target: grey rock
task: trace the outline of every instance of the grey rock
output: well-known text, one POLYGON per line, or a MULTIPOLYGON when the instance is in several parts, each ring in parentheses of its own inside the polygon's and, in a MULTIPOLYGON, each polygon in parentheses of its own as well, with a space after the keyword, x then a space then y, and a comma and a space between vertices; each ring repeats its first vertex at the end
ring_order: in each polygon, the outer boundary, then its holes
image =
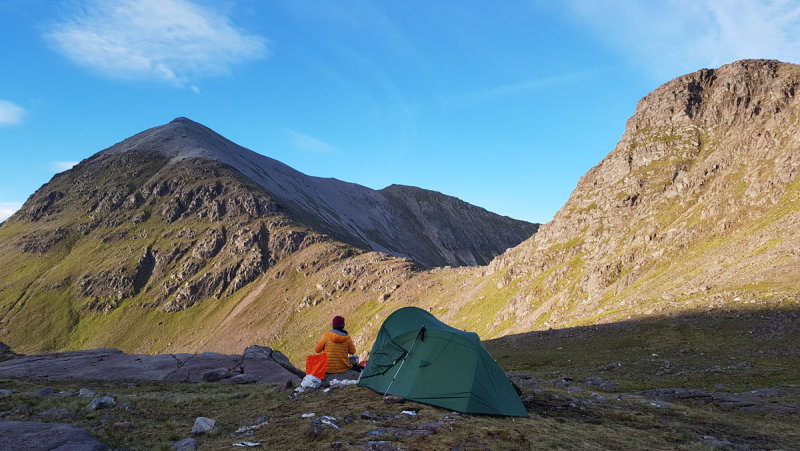
POLYGON ((2 342, 0 342, 0 357, 13 357, 17 355, 13 352, 12 352, 9 346, 2 342))
POLYGON ((753 390, 747 393, 747 394, 755 396, 764 397, 773 397, 784 396, 788 394, 787 390, 780 388, 774 387, 776 388, 766 388, 753 390))
POLYGON ((51 408, 39 413, 38 416, 40 417, 58 419, 68 419, 74 417, 74 413, 64 408, 51 408))
POLYGON ((107 446, 93 437, 85 430, 64 424, 54 423, 7 421, 0 421, 0 450, 25 450, 102 451, 108 450, 107 446))
POLYGON ((418 426, 418 429, 434 431, 438 431, 440 429, 445 425, 445 421, 437 421, 439 422, 429 423, 423 423, 418 426))
POLYGON ((193 438, 186 438, 172 443, 172 448, 176 451, 193 451, 197 449, 198 445, 197 441, 193 438))
POLYGON ((423 436, 430 435, 434 434, 435 430, 425 429, 412 429, 408 430, 401 430, 394 433, 395 437, 402 438, 406 438, 416 436, 423 436))
POLYGON ((204 381, 205 373, 220 370, 240 372, 241 366, 242 356, 232 355, 228 355, 210 352, 206 352, 189 357, 184 360, 175 370, 165 377, 165 381, 184 382, 197 382, 204 381))
POLYGON ((595 402, 596 402, 601 404, 606 402, 606 399, 601 395, 597 393, 592 393, 592 395, 591 395, 595 402))
POLYGON ((13 395, 13 391, 9 389, 0 389, 0 396, 8 396, 13 395))
POLYGON ((195 422, 191 431, 192 435, 196 436, 201 435, 212 432, 216 430, 216 420, 210 418, 204 417, 198 417, 195 422))
POLYGON ((570 386, 567 390, 569 391, 567 392, 576 393, 585 392, 585 389, 582 388, 577 386, 570 386))
POLYGON ((93 400, 90 404, 88 404, 86 408, 89 410, 93 410, 109 408, 116 406, 116 402, 114 398, 109 396, 105 396, 93 400))
POLYGON ((370 420, 378 420, 382 418, 381 416, 372 413, 368 411, 363 411, 360 417, 361 419, 370 420))
POLYGON ((601 384, 600 384, 598 388, 603 391, 606 392, 614 392, 617 390, 618 384, 619 383, 607 381, 601 384))
POLYGON ((29 392, 29 394, 36 396, 51 396, 55 394, 55 390, 53 388, 49 387, 46 387, 38 389, 29 392))
POLYGON ((19 414, 28 414, 32 412, 32 405, 26 403, 24 404, 13 407, 10 412, 12 413, 19 414))
POLYGON ((80 397, 93 397, 95 396, 95 392, 89 389, 85 388, 81 388, 78 393, 79 398, 80 397))
POLYGON ((384 427, 365 432, 365 437, 375 437, 393 435, 400 430, 399 428, 389 427, 384 427))
POLYGON ((249 384, 256 383, 257 381, 256 377, 246 373, 242 374, 241 374, 231 377, 231 381, 238 384, 249 384))
MULTIPOLYGON (((19 356, 13 359, 0 362, 0 378, 45 378, 53 380, 75 379, 101 381, 119 381, 123 382, 138 381, 202 382, 204 372, 221 368, 231 369, 236 372, 244 372, 255 377, 259 383, 291 381, 296 384, 304 373, 290 364, 283 354, 265 347, 250 347, 266 349, 266 353, 253 353, 246 356, 211 353, 193 354, 127 355, 116 349, 102 349, 83 351, 73 351, 49 354, 19 356)), ((52 388, 46 387, 30 393, 39 396, 51 396, 56 393, 52 388)))
POLYGON ((211 382, 216 381, 227 378, 231 376, 231 371, 226 368, 217 368, 209 370, 202 372, 202 380, 206 382, 211 382))
POLYGON ((78 395, 76 392, 62 391, 60 391, 55 393, 51 396, 58 397, 74 397, 78 395))
POLYGON ((391 441, 379 440, 381 441, 368 441, 362 449, 366 451, 397 451, 401 449, 393 445, 391 441))

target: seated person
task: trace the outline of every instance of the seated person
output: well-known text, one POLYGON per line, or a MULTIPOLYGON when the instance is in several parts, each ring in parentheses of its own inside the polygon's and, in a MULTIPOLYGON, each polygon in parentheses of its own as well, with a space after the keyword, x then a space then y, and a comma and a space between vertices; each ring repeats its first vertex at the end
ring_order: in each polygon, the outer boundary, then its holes
POLYGON ((355 347, 348 333, 344 328, 345 322, 343 317, 338 315, 333 318, 332 323, 333 329, 324 333, 322 337, 316 345, 314 351, 318 353, 323 352, 328 356, 325 381, 335 378, 340 379, 357 379, 361 368, 358 364, 354 365, 350 363, 348 356, 356 352, 355 347))

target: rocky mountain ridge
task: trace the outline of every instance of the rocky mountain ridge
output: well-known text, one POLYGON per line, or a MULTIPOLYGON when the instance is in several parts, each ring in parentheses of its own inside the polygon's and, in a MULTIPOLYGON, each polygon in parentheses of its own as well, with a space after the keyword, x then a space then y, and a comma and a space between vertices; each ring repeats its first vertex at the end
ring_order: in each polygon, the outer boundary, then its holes
POLYGON ((796 95, 800 82, 800 66, 766 60, 745 60, 714 69, 705 69, 668 82, 642 99, 614 151, 582 177, 566 205, 533 237, 492 262, 487 272, 503 272, 524 285, 510 297, 506 312, 516 312, 524 327, 548 327, 591 318, 621 318, 694 307, 696 298, 711 303, 757 298, 796 299, 800 289, 800 254, 798 250, 800 217, 800 98, 796 95))
POLYGON ((280 162, 237 145, 204 126, 186 118, 178 118, 169 123, 144 131, 97 154, 98 159, 134 152, 148 151, 157 152, 172 163, 187 159, 203 159, 221 162, 234 168, 267 190, 279 205, 300 222, 320 232, 357 247, 413 259, 424 266, 455 266, 485 264, 494 256, 534 234, 539 225, 503 217, 437 192, 395 185, 380 191, 335 179, 307 176, 280 162))
MULTIPOLYGON (((782 308, 800 302, 800 177, 800 66, 775 61, 747 60, 682 76, 661 86, 640 101, 619 143, 607 157, 582 177, 566 205, 533 236, 482 266, 424 269, 411 260, 363 250, 337 240, 333 228, 367 234, 363 216, 333 224, 322 214, 315 216, 286 194, 276 194, 232 165, 255 171, 252 160, 221 162, 228 155, 197 159, 204 150, 194 145, 176 145, 180 153, 158 151, 141 160, 116 165, 120 172, 102 170, 105 190, 97 193, 76 171, 53 178, 65 188, 38 191, 17 216, 0 228, 0 336, 21 351, 112 346, 136 353, 200 351, 240 352, 245 343, 261 343, 283 351, 298 363, 335 314, 345 315, 358 350, 368 348, 384 318, 399 307, 415 304, 456 327, 475 331, 485 338, 535 330, 601 323, 710 309, 782 308), (112 292, 98 291, 96 280, 114 280, 112 292), (125 176, 127 168, 136 168, 134 177, 125 176), (66 196, 68 188, 85 194, 66 196)), ((415 242, 447 258, 480 261, 491 254, 472 249, 474 234, 448 231, 459 211, 483 225, 474 229, 480 236, 495 228, 492 218, 452 198, 409 187, 392 186, 378 192, 360 191, 359 196, 382 196, 380 214, 397 211, 420 232, 415 242), (448 243, 469 243, 456 253, 448 243)), ((202 134, 207 132, 183 119, 129 139, 81 165, 98 165, 139 154, 127 151, 147 143, 159 149, 161 132, 188 128, 202 134)), ((313 193, 327 183, 339 190, 360 189, 337 181, 298 178, 276 165, 273 178, 291 179, 300 192, 313 193)), ((374 244, 392 235, 390 231, 369 237, 374 244)))

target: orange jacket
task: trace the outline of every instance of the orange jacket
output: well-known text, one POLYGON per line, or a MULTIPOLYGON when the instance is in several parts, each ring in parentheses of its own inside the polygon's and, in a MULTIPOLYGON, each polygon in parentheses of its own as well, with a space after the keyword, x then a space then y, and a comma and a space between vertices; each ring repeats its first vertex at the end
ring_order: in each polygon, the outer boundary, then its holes
POLYGON ((338 331, 332 330, 324 333, 322 337, 315 347, 315 352, 319 353, 324 351, 328 356, 328 360, 326 373, 339 373, 352 368, 347 356, 356 352, 354 345, 349 335, 343 334, 338 331))

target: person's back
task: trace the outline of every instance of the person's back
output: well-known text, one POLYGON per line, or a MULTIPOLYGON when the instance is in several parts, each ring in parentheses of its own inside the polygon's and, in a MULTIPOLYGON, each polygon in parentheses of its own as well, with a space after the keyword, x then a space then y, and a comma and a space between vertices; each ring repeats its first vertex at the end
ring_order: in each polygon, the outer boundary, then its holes
POLYGON ((326 373, 340 373, 354 368, 347 357, 351 354, 355 354, 356 350, 351 338, 344 328, 344 319, 340 316, 336 316, 333 320, 333 329, 324 333, 322 337, 315 346, 315 352, 325 352, 328 356, 328 360, 326 373))

